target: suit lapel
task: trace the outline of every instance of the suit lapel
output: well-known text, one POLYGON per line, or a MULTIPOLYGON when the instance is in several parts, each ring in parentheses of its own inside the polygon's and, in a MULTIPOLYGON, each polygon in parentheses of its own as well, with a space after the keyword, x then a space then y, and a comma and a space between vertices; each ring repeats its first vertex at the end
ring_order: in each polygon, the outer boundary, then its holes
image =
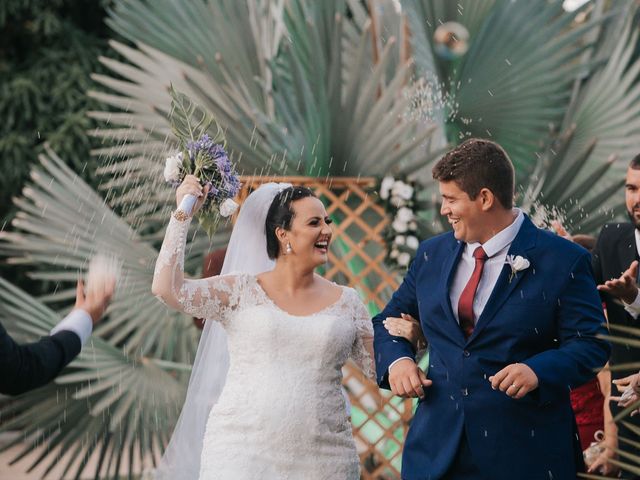
POLYGON ((444 263, 442 271, 440 288, 441 294, 441 304, 446 316, 446 324, 442 326, 450 331, 453 331, 453 336, 461 345, 464 344, 464 334, 460 328, 452 309, 449 292, 459 262, 463 252, 465 244, 456 240, 452 247, 452 253, 444 263))
MULTIPOLYGON (((526 269, 517 273, 511 279, 511 267, 505 263, 493 289, 489 299, 476 323, 473 334, 469 337, 468 342, 473 341, 486 326, 495 316, 498 311, 503 304, 509 297, 520 282, 536 266, 532 265, 526 269)), ((527 252, 535 247, 536 239, 538 232, 536 228, 526 215, 524 221, 509 249, 508 255, 521 256, 528 260, 529 255, 527 252)))

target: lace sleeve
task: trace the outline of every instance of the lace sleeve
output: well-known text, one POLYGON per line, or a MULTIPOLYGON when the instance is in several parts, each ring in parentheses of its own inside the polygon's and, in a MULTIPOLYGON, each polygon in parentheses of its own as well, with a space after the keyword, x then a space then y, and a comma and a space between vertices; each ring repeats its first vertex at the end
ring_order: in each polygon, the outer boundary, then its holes
POLYGON ((375 370, 373 360, 373 327, 370 314, 355 290, 352 290, 352 321, 354 322, 356 333, 355 339, 352 347, 351 358, 360 368, 367 377, 375 380, 375 370))
POLYGON ((224 321, 228 313, 239 304, 241 295, 244 276, 228 275, 211 277, 204 279, 193 280, 184 278, 184 258, 186 242, 190 221, 179 221, 172 217, 167 228, 162 246, 155 267, 152 290, 153 294, 170 307, 200 318, 224 321))

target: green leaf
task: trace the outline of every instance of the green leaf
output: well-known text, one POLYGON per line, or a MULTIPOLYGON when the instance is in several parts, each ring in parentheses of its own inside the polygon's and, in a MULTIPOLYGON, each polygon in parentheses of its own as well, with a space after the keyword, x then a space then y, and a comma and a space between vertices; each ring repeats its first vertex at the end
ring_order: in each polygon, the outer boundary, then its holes
POLYGON ((221 127, 215 120, 212 114, 197 104, 189 97, 185 94, 178 91, 171 84, 170 88, 171 102, 171 109, 169 115, 172 130, 180 142, 184 150, 188 141, 196 141, 202 137, 205 133, 212 133, 211 137, 215 143, 219 143, 224 145, 225 141, 224 133, 221 127))

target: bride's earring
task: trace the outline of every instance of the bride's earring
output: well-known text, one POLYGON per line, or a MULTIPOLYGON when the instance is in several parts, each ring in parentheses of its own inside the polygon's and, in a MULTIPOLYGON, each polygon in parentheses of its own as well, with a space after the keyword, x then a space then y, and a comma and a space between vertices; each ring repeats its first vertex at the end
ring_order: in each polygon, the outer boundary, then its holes
POLYGON ((287 255, 292 253, 292 248, 290 243, 288 241, 286 248, 286 253, 287 255))

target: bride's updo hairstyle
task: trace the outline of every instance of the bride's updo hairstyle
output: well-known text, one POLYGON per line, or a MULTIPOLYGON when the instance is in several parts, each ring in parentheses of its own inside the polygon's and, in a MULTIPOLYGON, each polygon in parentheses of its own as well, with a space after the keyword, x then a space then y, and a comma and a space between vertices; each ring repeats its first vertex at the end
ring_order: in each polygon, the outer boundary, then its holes
POLYGON ((310 188, 301 186, 291 186, 280 191, 274 198, 269 208, 267 215, 265 224, 267 247, 267 253, 270 259, 274 260, 280 255, 280 245, 275 232, 277 227, 281 227, 285 230, 290 230, 292 221, 294 217, 294 212, 291 205, 296 201, 308 197, 317 197, 310 188))

